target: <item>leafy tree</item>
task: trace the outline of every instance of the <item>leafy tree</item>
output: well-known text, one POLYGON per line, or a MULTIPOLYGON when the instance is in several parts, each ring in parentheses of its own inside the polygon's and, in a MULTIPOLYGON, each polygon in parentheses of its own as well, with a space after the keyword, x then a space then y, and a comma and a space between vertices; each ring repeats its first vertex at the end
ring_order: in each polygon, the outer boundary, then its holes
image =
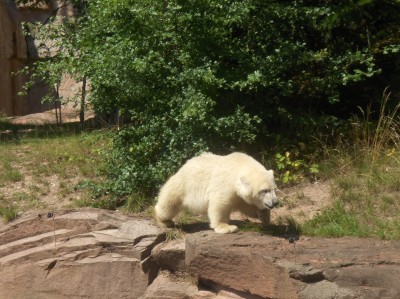
MULTIPOLYGON (((20 94, 25 94, 34 86, 43 84, 48 87, 49 92, 41 101, 46 102, 55 103, 57 123, 62 123, 61 109, 61 105, 69 101, 80 102, 82 114, 84 112, 86 82, 84 70, 81 66, 83 58, 78 48, 76 41, 79 24, 84 18, 85 0, 60 0, 58 5, 44 21, 22 23, 26 39, 31 39, 36 41, 36 50, 39 56, 18 73, 30 75, 30 80, 25 84, 24 89, 20 94), (64 75, 71 75, 77 82, 82 81, 82 92, 76 95, 71 99, 61 99, 59 92, 60 85, 64 75), (67 17, 57 14, 58 10, 65 6, 71 6, 76 9, 76 13, 74 17, 67 17)), ((23 0, 17 0, 16 3, 28 5, 31 8, 52 2, 49 0, 37 0, 33 1, 23 0)), ((81 118, 83 125, 83 114, 81 118)))
POLYGON ((63 46, 68 48, 66 60, 69 72, 90 80, 91 90, 89 99, 98 113, 117 111, 127 120, 127 125, 115 133, 114 149, 109 156, 110 164, 111 190, 120 195, 139 193, 152 194, 169 175, 187 158, 206 150, 222 153, 237 149, 246 149, 246 145, 256 140, 261 144, 277 142, 283 137, 291 140, 309 135, 319 120, 336 122, 336 117, 350 113, 354 107, 372 99, 368 86, 380 87, 385 78, 396 78, 399 69, 387 69, 386 64, 399 61, 399 22, 400 2, 392 0, 331 1, 223 0, 164 1, 154 0, 90 0, 83 16, 73 25, 63 39, 63 46), (351 92, 356 88, 360 101, 356 101, 351 92))

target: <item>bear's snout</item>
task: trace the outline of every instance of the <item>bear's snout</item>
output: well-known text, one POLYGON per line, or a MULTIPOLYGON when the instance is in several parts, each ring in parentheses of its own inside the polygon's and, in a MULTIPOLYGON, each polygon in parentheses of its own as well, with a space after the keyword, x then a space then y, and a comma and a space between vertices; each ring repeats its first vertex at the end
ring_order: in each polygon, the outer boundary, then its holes
POLYGON ((278 205, 279 204, 278 200, 277 200, 273 201, 273 202, 269 204, 270 203, 265 203, 265 206, 267 206, 267 208, 272 209, 278 205))

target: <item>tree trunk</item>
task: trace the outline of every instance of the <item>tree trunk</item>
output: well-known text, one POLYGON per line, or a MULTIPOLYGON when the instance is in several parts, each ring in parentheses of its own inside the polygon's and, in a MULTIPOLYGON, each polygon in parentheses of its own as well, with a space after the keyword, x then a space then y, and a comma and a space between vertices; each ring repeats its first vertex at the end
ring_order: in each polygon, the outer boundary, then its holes
POLYGON ((86 89, 86 77, 83 77, 82 86, 81 100, 80 107, 80 122, 81 130, 85 129, 84 128, 85 114, 85 107, 86 89))

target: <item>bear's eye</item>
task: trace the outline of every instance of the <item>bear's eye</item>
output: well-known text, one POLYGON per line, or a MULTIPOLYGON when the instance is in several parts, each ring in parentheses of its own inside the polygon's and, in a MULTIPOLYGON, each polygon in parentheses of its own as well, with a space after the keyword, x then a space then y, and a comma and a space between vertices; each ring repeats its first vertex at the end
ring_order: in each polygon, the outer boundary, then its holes
POLYGON ((268 189, 264 189, 259 192, 265 194, 266 193, 270 193, 271 191, 271 189, 267 188, 268 189))

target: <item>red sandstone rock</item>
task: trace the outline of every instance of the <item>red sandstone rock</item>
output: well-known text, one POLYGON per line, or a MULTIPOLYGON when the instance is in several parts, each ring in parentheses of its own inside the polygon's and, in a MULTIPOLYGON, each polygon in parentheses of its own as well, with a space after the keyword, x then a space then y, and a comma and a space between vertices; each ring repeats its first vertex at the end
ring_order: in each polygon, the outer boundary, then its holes
POLYGON ((165 233, 148 220, 137 219, 108 211, 89 209, 68 212, 54 212, 55 218, 39 217, 32 217, 18 220, 5 226, 0 229, 0 298, 139 298, 146 290, 154 275, 150 257, 151 249, 165 239, 165 233))
POLYGON ((205 231, 186 235, 186 239, 163 243, 165 238, 165 232, 156 227, 151 220, 140 219, 115 212, 93 209, 79 209, 68 211, 55 211, 54 218, 47 218, 47 214, 27 216, 0 227, 0 298, 128 298, 159 299, 164 298, 223 299, 298 298, 303 299, 400 298, 400 241, 348 238, 333 239, 301 238, 294 244, 285 239, 251 232, 223 235, 205 231), (174 276, 171 272, 179 274, 174 276))
POLYGON ((152 256, 154 261, 159 265, 161 269, 169 271, 173 273, 178 272, 185 272, 185 241, 182 239, 179 240, 175 240, 168 242, 162 243, 156 246, 152 251, 152 256))
POLYGON ((218 235, 212 232, 205 232, 192 235, 187 237, 186 242, 186 263, 190 272, 198 276, 202 283, 215 289, 228 290, 232 290, 239 295, 249 293, 248 298, 297 298, 297 295, 292 285, 288 272, 283 268, 273 263, 268 254, 267 248, 260 250, 256 247, 258 243, 252 244, 252 241, 256 241, 254 237, 248 243, 234 242, 242 237, 239 235, 229 235, 225 238, 218 235))

